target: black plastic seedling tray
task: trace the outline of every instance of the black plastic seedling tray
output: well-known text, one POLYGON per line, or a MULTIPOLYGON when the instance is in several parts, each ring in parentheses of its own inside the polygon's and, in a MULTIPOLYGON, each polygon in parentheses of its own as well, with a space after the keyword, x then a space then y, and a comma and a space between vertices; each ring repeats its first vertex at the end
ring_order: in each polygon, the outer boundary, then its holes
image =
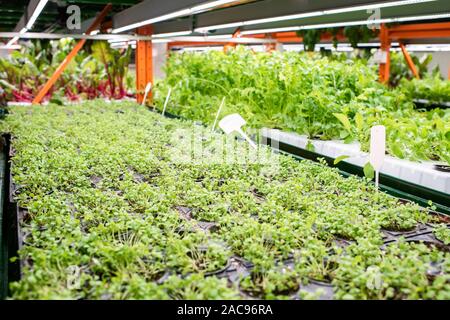
MULTIPOLYGON (((11 262, 11 258, 16 256, 23 243, 22 233, 20 229, 20 217, 18 204, 14 200, 15 187, 12 180, 11 171, 11 160, 12 152, 10 135, 2 135, 0 163, 1 175, 1 201, 0 220, 1 224, 0 235, 1 252, 0 261, 1 298, 8 297, 8 283, 20 280, 22 261, 17 259, 11 262)), ((440 248, 449 252, 449 247, 436 239, 430 225, 421 225, 413 230, 401 232, 382 230, 384 236, 383 247, 396 242, 401 239, 413 242, 423 242, 440 248)), ((238 286, 242 278, 250 275, 253 269, 253 264, 240 257, 233 255, 228 260, 224 267, 212 272, 207 273, 206 276, 214 276, 222 278, 238 286)), ((321 299, 333 299, 333 286, 329 283, 311 279, 308 283, 300 285, 299 290, 291 295, 290 299, 299 299, 300 290, 314 293, 321 288, 322 294, 321 299)), ((323 157, 317 154, 305 154, 298 150, 282 150, 285 146, 280 141, 280 150, 289 153, 299 159, 307 159, 316 160, 323 157)), ((214 232, 214 224, 202 221, 192 221, 204 232, 214 232)), ((384 186, 385 191, 404 199, 406 194, 395 189, 384 186)), ((188 215, 189 220, 196 220, 189 216, 189 208, 180 208, 179 212, 185 219, 188 215)), ((355 174, 355 168, 340 168, 343 175, 355 174)), ((279 262, 288 267, 295 263, 292 257, 279 262)), ((441 214, 442 221, 450 227, 450 218, 441 214)), ((336 241, 345 246, 353 242, 336 238, 336 241)), ((250 299, 259 298, 250 296, 245 292, 241 290, 242 297, 250 299)), ((158 281, 163 281, 171 273, 169 269, 158 281)), ((412 196, 405 201, 413 200, 418 203, 417 199, 426 200, 412 196)), ((179 118, 180 117, 166 113, 166 117, 179 118)), ((326 159, 328 163, 332 163, 332 159, 326 159)), ((270 144, 270 138, 266 143, 270 144)))
POLYGON ((0 259, 0 297, 4 298, 8 295, 9 283, 20 279, 21 271, 21 263, 19 259, 11 261, 12 257, 16 257, 21 244, 20 235, 20 231, 18 209, 18 204, 14 202, 11 169, 11 135, 5 134, 1 136, 0 146, 1 145, 0 165, 1 173, 1 199, 0 220, 1 224, 0 239, 1 254, 0 259))
POLYGON ((430 110, 440 108, 438 109, 443 109, 450 108, 450 102, 435 102, 424 99, 415 99, 413 101, 417 109, 423 109, 430 110))
MULTIPOLYGON (((438 212, 450 215, 450 195, 419 185, 415 184, 387 175, 380 173, 380 189, 398 198, 406 199, 414 202, 424 207, 428 207, 428 202, 432 201, 438 212)), ((266 137, 259 142, 271 146, 274 141, 278 147, 277 151, 281 151, 290 155, 299 160, 310 160, 318 162, 322 157, 330 167, 337 167, 343 176, 357 175, 364 178, 364 172, 362 168, 343 161, 334 166, 335 159, 279 141, 266 137)), ((164 116, 173 119, 188 120, 183 117, 166 112, 164 116)), ((160 113, 152 107, 148 107, 149 111, 160 113)), ((443 166, 444 168, 440 171, 448 170, 448 166, 443 166)))

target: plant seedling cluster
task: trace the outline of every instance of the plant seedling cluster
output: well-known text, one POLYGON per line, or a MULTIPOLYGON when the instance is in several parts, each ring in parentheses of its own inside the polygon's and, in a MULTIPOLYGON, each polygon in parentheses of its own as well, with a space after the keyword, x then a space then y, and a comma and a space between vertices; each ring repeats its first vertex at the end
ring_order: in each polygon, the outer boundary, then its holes
POLYGON ((12 169, 15 198, 24 213, 19 225, 25 241, 19 255, 24 265, 21 280, 11 284, 11 299, 235 299, 253 297, 268 299, 318 298, 307 290, 312 281, 321 282, 333 288, 335 299, 450 299, 450 255, 444 242, 448 244, 448 225, 436 223, 436 219, 428 210, 411 203, 405 203, 377 190, 369 181, 353 177, 343 178, 338 171, 323 164, 296 160, 290 157, 273 153, 267 146, 253 149, 243 142, 226 145, 225 153, 236 152, 239 156, 235 162, 210 161, 220 157, 218 146, 225 136, 188 121, 168 119, 131 102, 108 103, 99 100, 76 105, 62 106, 55 105, 11 108, 10 113, 0 124, 2 131, 11 133, 13 150, 12 169), (418 225, 433 225, 437 238, 432 246, 411 241, 405 236, 418 225), (188 145, 202 145, 203 156, 195 161, 185 161, 191 153, 188 145), (394 229, 402 234, 387 245, 383 236, 394 229), (253 155, 267 152, 267 162, 253 162, 253 155))

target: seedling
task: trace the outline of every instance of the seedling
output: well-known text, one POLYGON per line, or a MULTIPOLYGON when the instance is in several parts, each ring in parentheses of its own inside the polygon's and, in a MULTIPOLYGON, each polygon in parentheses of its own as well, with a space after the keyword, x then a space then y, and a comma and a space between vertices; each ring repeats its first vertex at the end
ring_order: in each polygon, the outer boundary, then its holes
POLYGON ((240 134, 250 145, 252 148, 257 149, 256 145, 247 135, 241 128, 246 124, 246 121, 238 114, 234 114, 227 116, 224 118, 219 122, 219 126, 227 135, 233 133, 231 132, 236 132, 240 134))

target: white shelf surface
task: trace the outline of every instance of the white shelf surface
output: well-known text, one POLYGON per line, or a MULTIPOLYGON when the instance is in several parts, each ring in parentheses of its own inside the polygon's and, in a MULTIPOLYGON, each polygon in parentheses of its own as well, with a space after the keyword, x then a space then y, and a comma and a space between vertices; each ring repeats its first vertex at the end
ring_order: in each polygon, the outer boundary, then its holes
MULTIPOLYGON (((450 173, 439 171, 434 168, 435 162, 413 162, 392 157, 387 155, 380 171, 381 173, 412 183, 445 193, 450 195, 450 173)), ((336 140, 327 141, 315 140, 309 140, 307 136, 294 133, 284 132, 279 130, 263 128, 262 131, 262 137, 270 138, 299 148, 306 149, 307 141, 311 141, 315 148, 314 152, 324 156, 335 158, 346 155, 350 157, 342 161, 361 167, 363 167, 369 160, 369 154, 361 151, 359 143, 346 144, 342 141, 336 140)))

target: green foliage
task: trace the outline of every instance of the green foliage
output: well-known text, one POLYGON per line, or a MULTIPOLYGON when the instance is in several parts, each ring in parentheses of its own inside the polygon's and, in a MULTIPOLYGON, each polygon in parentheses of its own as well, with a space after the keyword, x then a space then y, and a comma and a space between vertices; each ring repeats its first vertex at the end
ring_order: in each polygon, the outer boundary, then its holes
POLYGON ((14 153, 12 165, 15 198, 26 214, 20 222, 25 241, 19 255, 24 265, 22 279, 11 285, 11 299, 231 299, 248 297, 240 291, 268 299, 277 298, 288 299, 312 279, 333 282, 336 298, 448 299, 450 291, 448 281, 450 253, 421 245, 391 244, 388 249, 382 248, 382 229, 409 230, 415 225, 429 223, 431 219, 426 210, 412 204, 404 204, 392 197, 375 189, 372 184, 355 177, 343 178, 336 169, 308 161, 297 161, 290 157, 273 153, 267 146, 256 151, 233 139, 223 146, 224 153, 237 155, 234 162, 224 162, 219 147, 226 137, 188 121, 170 120, 130 102, 110 103, 99 100, 76 105, 63 106, 55 105, 11 108, 10 113, 0 124, 1 131, 12 133, 14 153), (221 270, 234 255, 254 265, 250 276, 228 282, 211 272, 221 270), (429 266, 440 265, 443 272, 427 278, 429 266), (203 153, 193 158, 189 145, 200 145, 203 153), (267 162, 254 162, 256 154, 267 154, 267 162), (337 244, 337 239, 346 239, 351 244, 346 247, 337 244), (289 258, 292 264, 288 267, 279 263, 289 258), (205 219, 215 227, 205 230, 205 219))
POLYGON ((448 137, 450 129, 450 110, 416 111, 409 94, 399 89, 390 89, 379 83, 376 70, 361 60, 349 60, 333 56, 328 59, 312 53, 276 52, 270 54, 256 53, 239 47, 226 53, 220 52, 196 53, 175 53, 170 56, 167 67, 167 78, 155 87, 155 105, 160 108, 163 106, 169 87, 173 88, 168 111, 186 118, 201 121, 208 125, 213 123, 222 98, 227 96, 227 102, 222 111, 221 116, 238 112, 255 128, 265 127, 274 128, 305 134, 311 139, 342 139, 346 142, 359 141, 363 151, 368 151, 370 128, 375 125, 384 125, 387 129, 387 150, 389 154, 396 157, 415 161, 434 160, 450 163, 450 141, 448 137))
MULTIPOLYGON (((111 49, 108 43, 104 41, 92 43, 93 55, 89 44, 85 44, 85 49, 80 51, 62 74, 45 99, 51 98, 53 102, 62 102, 64 98, 68 100, 89 99, 104 97, 122 98, 127 94, 125 85, 127 74, 127 70, 131 55, 131 48, 123 52, 111 49), (107 55, 101 56, 97 53, 99 45, 107 51, 107 55)), ((67 56, 75 44, 75 40, 64 39, 57 41, 28 41, 20 51, 13 51, 10 56, 0 59, 0 86, 5 92, 1 95, 9 101, 31 102, 45 83, 67 56)))
MULTIPOLYGON (((414 79, 414 76, 411 71, 408 65, 402 52, 390 52, 390 77, 389 81, 391 87, 396 87, 405 81, 414 79)), ((411 58, 418 72, 420 77, 423 78, 428 75, 428 67, 432 60, 432 54, 425 54, 420 58, 415 55, 411 55, 411 58)), ((438 69, 434 72, 439 72, 438 69)))
POLYGON ((371 29, 367 27, 369 26, 364 25, 362 26, 353 26, 345 27, 344 30, 344 34, 348 39, 353 48, 357 48, 359 43, 366 43, 377 36, 379 30, 375 29, 371 29))
POLYGON ((433 103, 437 104, 442 103, 446 103, 450 102, 450 81, 441 79, 439 74, 435 74, 434 76, 427 76, 421 79, 414 79, 410 80, 404 79, 400 82, 400 87, 403 92, 407 95, 413 99, 425 99, 433 103))

